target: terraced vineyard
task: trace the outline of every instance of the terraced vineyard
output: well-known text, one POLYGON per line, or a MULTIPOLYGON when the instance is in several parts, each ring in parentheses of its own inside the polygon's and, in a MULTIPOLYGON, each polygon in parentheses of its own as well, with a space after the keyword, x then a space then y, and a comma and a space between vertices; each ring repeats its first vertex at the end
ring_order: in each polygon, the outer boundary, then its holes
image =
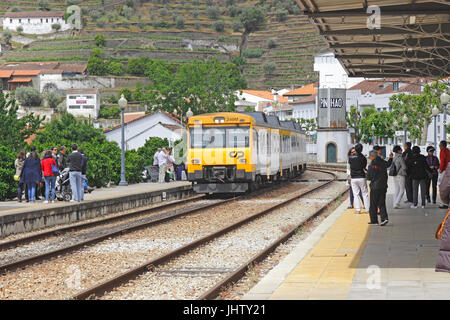
MULTIPOLYGON (((136 1, 132 12, 124 12, 124 8, 131 0, 89 0, 80 2, 85 26, 81 32, 70 31, 47 35, 21 35, 34 42, 29 44, 13 41, 14 49, 7 52, 0 57, 4 61, 87 61, 95 45, 94 38, 96 34, 104 34, 107 40, 104 50, 105 57, 112 57, 126 63, 127 59, 144 56, 179 63, 197 59, 217 58, 221 60, 228 60, 249 50, 258 49, 261 53, 256 57, 245 57, 246 63, 243 69, 249 88, 258 89, 289 87, 302 85, 316 80, 317 76, 313 70, 313 58, 324 46, 316 31, 309 23, 306 17, 300 14, 289 14, 283 22, 277 22, 273 8, 266 7, 266 24, 264 29, 250 34, 242 49, 240 46, 243 29, 237 27, 239 18, 230 13, 230 6, 226 6, 226 0, 196 1, 170 0, 166 5, 157 0, 148 1, 144 0, 136 1), (265 71, 267 63, 276 66, 270 73, 265 71), (273 39, 274 46, 268 48, 268 39, 273 39), (217 10, 215 19, 211 11, 211 5, 217 10)), ((37 10, 39 1, 5 0, 0 3, 0 15, 9 10, 37 10)), ((50 10, 63 10, 66 6, 66 0, 47 0, 50 10)), ((242 1, 235 1, 234 8, 257 5, 259 1, 242 1)))

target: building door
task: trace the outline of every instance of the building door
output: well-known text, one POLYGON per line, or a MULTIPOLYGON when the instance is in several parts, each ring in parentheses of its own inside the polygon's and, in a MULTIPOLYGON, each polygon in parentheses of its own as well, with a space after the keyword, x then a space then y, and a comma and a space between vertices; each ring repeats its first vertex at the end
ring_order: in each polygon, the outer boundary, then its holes
POLYGON ((336 163, 337 161, 337 154, 336 145, 333 143, 328 143, 326 147, 326 162, 329 163, 336 163))

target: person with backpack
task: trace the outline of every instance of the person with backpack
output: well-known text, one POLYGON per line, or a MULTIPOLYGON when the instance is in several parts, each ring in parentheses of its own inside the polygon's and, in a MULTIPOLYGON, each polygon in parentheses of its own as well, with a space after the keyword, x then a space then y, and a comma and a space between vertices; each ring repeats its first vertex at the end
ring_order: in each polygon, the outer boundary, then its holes
POLYGON ((410 176, 412 180, 413 186, 413 205, 411 205, 411 209, 416 209, 418 205, 418 199, 419 187, 420 185, 421 200, 421 204, 422 208, 425 208, 426 194, 426 180, 432 175, 432 171, 429 167, 427 163, 426 158, 420 152, 420 147, 414 146, 411 154, 406 162, 407 166, 407 171, 410 176))
POLYGON ((426 161, 433 173, 433 175, 426 180, 426 189, 427 193, 426 195, 428 204, 429 203, 431 203, 430 190, 430 186, 432 186, 433 194, 432 192, 433 204, 436 204, 437 196, 437 184, 439 173, 440 163, 438 158, 434 155, 435 149, 433 146, 428 146, 426 150, 428 154, 427 158, 426 156, 426 161))
POLYGON ((36 203, 36 188, 42 179, 41 162, 38 155, 36 151, 36 147, 32 146, 29 156, 25 159, 21 173, 20 179, 23 183, 27 185, 28 198, 30 203, 36 203))
POLYGON ((55 191, 56 177, 59 173, 59 168, 58 170, 57 162, 54 157, 51 150, 47 150, 45 154, 44 158, 41 162, 41 168, 43 173, 45 184, 45 199, 44 203, 49 203, 49 201, 54 204, 55 196, 55 191), (51 190, 51 197, 49 200, 50 192, 51 190))
POLYGON ((405 192, 405 180, 407 173, 407 169, 405 161, 402 155, 402 150, 400 146, 396 145, 393 149, 393 155, 394 153, 392 164, 390 167, 389 174, 391 176, 393 176, 394 183, 394 187, 393 208, 396 209, 401 209, 401 201, 405 192))
MULTIPOLYGON (((358 195, 362 193, 363 202, 365 210, 369 212, 369 204, 368 191, 366 177, 366 171, 367 161, 366 157, 362 154, 363 146, 359 143, 355 145, 355 149, 356 153, 350 156, 348 161, 350 165, 351 185, 352 189, 354 195, 358 195)), ((359 199, 354 202, 356 213, 361 213, 361 205, 359 199)))

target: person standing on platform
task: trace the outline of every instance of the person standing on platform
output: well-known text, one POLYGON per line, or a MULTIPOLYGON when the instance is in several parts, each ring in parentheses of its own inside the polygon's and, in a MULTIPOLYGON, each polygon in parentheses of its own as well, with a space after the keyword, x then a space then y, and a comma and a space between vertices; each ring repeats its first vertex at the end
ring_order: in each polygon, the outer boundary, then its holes
POLYGON ((378 152, 375 150, 370 150, 369 157, 371 161, 369 166, 367 174, 367 178, 370 182, 370 208, 369 212, 370 216, 370 220, 369 224, 372 225, 378 224, 378 218, 377 214, 379 209, 381 220, 380 225, 382 226, 388 224, 388 216, 386 208, 386 194, 388 186, 387 182, 388 178, 387 171, 386 162, 378 156, 378 152))
MULTIPOLYGON (((351 176, 350 165, 348 161, 347 163, 347 174, 348 180, 347 178, 347 183, 349 186, 349 199, 350 203, 349 204, 348 209, 353 209, 354 207, 354 198, 353 191, 351 185, 351 176)), ((353 155, 356 154, 355 148, 353 147, 349 150, 348 154, 348 158, 349 157, 353 155)), ((362 202, 363 200, 362 193, 360 193, 359 196, 362 202)))
POLYGON ((69 176, 71 188, 73 196, 72 202, 80 202, 82 198, 83 189, 82 166, 82 157, 81 153, 77 150, 78 148, 76 144, 71 145, 72 153, 68 157, 67 161, 69 165, 69 176))
POLYGON ((28 158, 24 161, 23 168, 22 168, 20 181, 27 185, 27 189, 29 202, 34 203, 36 202, 36 186, 40 183, 42 179, 41 162, 37 153, 35 147, 32 147, 28 158))
MULTIPOLYGON (((351 184, 353 195, 357 195, 361 193, 365 210, 369 212, 369 204, 367 184, 366 177, 366 172, 367 160, 362 154, 363 146, 359 143, 355 145, 355 151, 357 152, 349 157, 350 170, 351 180, 351 184)), ((361 213, 361 205, 359 199, 355 199, 358 200, 354 202, 356 213, 361 213)))
MULTIPOLYGON (((439 169, 440 173, 438 181, 440 182, 439 187, 439 189, 443 188, 446 186, 441 185, 444 180, 445 173, 448 165, 448 163, 450 160, 450 151, 447 147, 447 143, 445 140, 441 141, 439 145, 440 151, 440 167, 439 169)), ((438 207, 442 209, 447 209, 448 207, 448 199, 442 199, 441 197, 441 205, 438 207)))
POLYGON ((45 186, 45 199, 44 203, 50 203, 48 202, 54 203, 55 195, 55 191, 56 177, 52 169, 52 165, 57 168, 57 164, 53 154, 52 150, 48 150, 45 155, 43 160, 41 162, 41 168, 44 176, 45 186), (50 194, 51 191, 51 197, 49 200, 50 194))
MULTIPOLYGON (((405 178, 405 185, 406 197, 407 199, 403 202, 408 203, 412 203, 413 201, 413 195, 412 180, 408 172, 405 178)), ((406 164, 408 159, 411 155, 411 142, 406 142, 404 145, 404 151, 402 155, 404 159, 406 164)))
POLYGON ((396 209, 401 209, 400 205, 405 191, 405 178, 407 174, 407 169, 406 164, 402 156, 402 150, 400 146, 396 145, 393 149, 394 155, 392 165, 394 168, 391 167, 391 173, 393 168, 396 174, 393 176, 394 182, 394 187, 393 208, 396 209))
POLYGON ((393 160, 393 153, 391 152, 387 161, 383 158, 382 153, 382 149, 379 145, 373 147, 373 150, 377 151, 378 155, 378 156, 381 160, 385 161, 387 167, 388 169, 391 165, 393 160))
POLYGON ((158 168, 158 156, 161 151, 161 148, 157 148, 157 150, 154 155, 153 166, 157 166, 158 168))
POLYGON ((87 158, 85 155, 83 150, 81 149, 79 149, 79 151, 82 157, 82 171, 81 169, 82 175, 82 180, 83 189, 82 187, 83 192, 81 192, 81 201, 84 201, 84 193, 88 191, 87 179, 86 175, 87 165, 87 158))
POLYGON ((164 147, 158 155, 159 176, 159 178, 158 182, 160 183, 163 183, 164 181, 166 168, 167 158, 167 152, 165 148, 164 147))
POLYGON ((428 166, 426 159, 420 152, 420 147, 414 146, 411 154, 406 162, 407 166, 407 170, 412 180, 413 186, 413 203, 411 206, 412 209, 416 209, 418 205, 418 199, 419 187, 420 185, 421 201, 421 207, 424 208, 426 199, 426 181, 428 178, 428 176, 432 174, 432 170, 428 166))
POLYGON ((21 150, 18 154, 14 164, 15 164, 16 173, 15 176, 15 180, 18 182, 17 189, 18 202, 22 202, 22 193, 24 189, 25 191, 25 197, 28 202, 28 194, 26 190, 25 186, 23 182, 20 178, 25 159, 26 159, 26 154, 24 150, 21 150))
POLYGON ((431 204, 430 190, 430 186, 432 186, 433 194, 432 192, 433 204, 436 204, 437 194, 437 184, 439 172, 440 164, 439 159, 434 155, 435 149, 433 146, 428 146, 426 150, 428 154, 426 158, 427 163, 431 170, 432 170, 433 174, 432 176, 427 178, 426 184, 427 198, 427 202, 431 204))
POLYGON ((58 166, 60 170, 60 172, 67 167, 66 162, 65 156, 66 148, 65 146, 61 146, 60 149, 60 151, 57 156, 58 160, 57 159, 58 166))

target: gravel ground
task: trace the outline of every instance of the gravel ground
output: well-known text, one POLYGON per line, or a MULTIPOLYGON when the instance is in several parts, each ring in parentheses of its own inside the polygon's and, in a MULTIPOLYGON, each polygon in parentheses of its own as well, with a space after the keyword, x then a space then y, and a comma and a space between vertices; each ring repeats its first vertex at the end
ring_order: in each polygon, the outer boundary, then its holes
MULTIPOLYGON (((272 203, 255 206, 254 203, 243 203, 235 202, 216 208, 210 209, 165 223, 110 239, 84 249, 38 264, 0 276, 0 299, 64 299, 99 282, 126 271, 142 263, 210 233, 241 218, 252 214, 266 206, 272 206, 272 203)), ((278 197, 286 197, 289 193, 312 187, 317 184, 298 184, 281 185, 279 189, 262 194, 250 199, 257 200, 278 197)))
POLYGON ((322 200, 327 198, 328 202, 348 188, 343 182, 335 182, 330 185, 309 195, 305 199, 300 199, 263 217, 256 220, 211 242, 148 272, 105 295, 102 299, 195 299, 232 271, 236 269, 296 225, 306 220, 324 204, 322 200), (319 199, 316 203, 311 199, 319 199))

